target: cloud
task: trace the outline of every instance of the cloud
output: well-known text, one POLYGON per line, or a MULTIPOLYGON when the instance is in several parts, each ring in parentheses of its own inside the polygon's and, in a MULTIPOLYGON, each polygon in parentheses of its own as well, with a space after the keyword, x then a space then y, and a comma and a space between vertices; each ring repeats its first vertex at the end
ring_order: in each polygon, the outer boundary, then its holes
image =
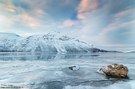
POLYGON ((35 12, 38 16, 42 16, 45 15, 45 11, 43 11, 43 10, 39 8, 36 8, 32 11, 35 12))
POLYGON ((123 30, 123 29, 128 27, 128 30, 131 31, 130 29, 135 29, 135 25, 134 27, 135 21, 135 15, 134 17, 135 13, 134 14, 135 10, 134 8, 130 8, 125 10, 124 10, 117 13, 113 15, 111 23, 107 23, 109 24, 105 27, 104 28, 101 33, 101 34, 106 35, 108 33, 119 30, 123 30))
POLYGON ((101 29, 104 27, 104 23, 101 21, 105 18, 106 14, 105 16, 106 13, 103 13, 101 14, 102 11, 104 11, 104 8, 98 8, 99 6, 99 0, 81 0, 79 5, 77 9, 77 17, 80 22, 81 22, 82 26, 82 27, 78 33, 80 37, 80 39, 85 40, 88 42, 92 43, 93 44, 103 44, 105 42, 103 37, 102 37, 99 35, 97 34, 99 34, 101 29))
POLYGON ((123 36, 127 36, 132 33, 133 36, 133 34, 135 26, 135 12, 134 5, 132 5, 133 0, 129 0, 128 2, 125 0, 120 1, 120 0, 108 0, 1 0, 0 3, 0 29, 6 28, 11 29, 16 29, 11 31, 16 31, 26 33, 24 32, 39 33, 45 32, 52 30, 64 32, 74 33, 73 35, 77 34, 79 38, 80 39, 93 44, 104 45, 112 45, 110 46, 125 44, 126 42, 125 43, 121 43, 122 38, 126 39, 123 36), (34 29, 41 29, 39 30, 32 30, 34 29), (20 29, 19 31, 17 30, 20 29))
POLYGON ((22 0, 6 0, 2 2, 0 2, 0 11, 1 11, 3 15, 13 17, 11 16, 16 17, 14 21, 11 21, 17 25, 17 24, 21 24, 19 26, 29 27, 32 29, 37 29, 41 27, 45 27, 50 25, 50 29, 52 23, 58 24, 69 18, 69 20, 65 21, 64 24, 66 26, 70 26, 75 24, 76 22, 71 20, 72 15, 74 12, 76 8, 75 6, 78 5, 75 3, 79 1, 78 0, 74 0, 72 3, 72 0, 58 0, 54 2, 54 0, 22 0), (57 1, 60 1, 64 4, 58 3, 57 3, 57 1), (65 11, 63 14, 62 11, 65 10, 65 11), (55 4, 55 8, 53 7, 55 4), (77 5, 74 5, 75 4, 77 5))
POLYGON ((81 0, 81 1, 78 8, 78 16, 77 14, 78 19, 86 19, 84 18, 88 15, 87 14, 96 9, 97 9, 98 5, 98 1, 96 0, 81 0))
MULTIPOLYGON (((34 8, 28 10, 24 7, 21 7, 17 5, 13 2, 11 1, 13 0, 8 0, 2 3, 0 3, 0 7, 1 17, 0 15, 1 19, 0 22, 4 24, 7 24, 11 26, 14 24, 18 24, 19 23, 23 25, 24 26, 31 27, 29 28, 35 29, 40 28, 42 24, 41 23, 39 17, 43 16, 44 14, 45 16, 45 12, 41 9, 35 6, 34 8)), ((30 7, 35 3, 31 4, 33 3, 29 4, 31 5, 30 7)), ((28 2, 26 2, 26 3, 30 3, 28 2)), ((24 2, 26 1, 24 0, 24 2)))
POLYGON ((135 15, 135 8, 131 8, 124 10, 120 12, 116 13, 115 17, 118 18, 119 18, 131 15, 135 15))
POLYGON ((18 16, 18 22, 20 22, 27 26, 32 27, 30 28, 35 29, 41 26, 41 25, 38 19, 35 18, 31 16, 27 13, 23 13, 19 15, 18 16))
MULTIPOLYGON (((114 31, 123 30, 123 28, 130 27, 134 26, 135 23, 135 20, 129 21, 128 22, 114 22, 114 23, 109 24, 107 27, 104 28, 101 33, 102 35, 106 35, 107 33, 110 33, 114 31)), ((130 28, 129 28, 130 29, 130 28)), ((129 31, 130 31, 130 30, 129 31)))
POLYGON ((13 5, 12 1, 9 0, 4 3, 0 3, 0 6, 1 10, 4 9, 7 11, 12 12, 12 13, 16 12, 16 8, 14 4, 13 5))
MULTIPOLYGON (((45 7, 48 1, 49 0, 33 0, 35 1, 31 0, 22 0, 22 2, 27 3, 27 7, 28 5, 30 9, 26 10, 28 9, 25 10, 25 7, 20 7, 23 8, 26 12, 27 10, 27 13, 38 16, 43 16, 47 14, 45 11, 45 7)), ((20 3, 19 1, 18 3, 20 3)))
POLYGON ((66 27, 70 27, 75 25, 77 23, 74 21, 69 19, 67 20, 62 24, 66 27))
POLYGON ((102 4, 101 4, 99 0, 81 0, 81 1, 78 7, 77 16, 78 20, 82 23, 82 27, 79 31, 78 33, 80 38, 81 39, 91 43, 94 44, 102 46, 104 45, 114 47, 112 46, 117 47, 125 45, 129 45, 129 44, 134 41, 132 40, 133 36, 131 36, 131 33, 134 32, 135 26, 134 27, 135 21, 135 10, 133 6, 130 5, 132 4, 127 3, 124 1, 117 1, 117 4, 113 3, 113 0, 107 1, 104 0, 102 4), (94 3, 91 3, 92 2, 94 3), (91 5, 92 4, 94 5, 91 5), (116 8, 117 7, 119 8, 116 8))

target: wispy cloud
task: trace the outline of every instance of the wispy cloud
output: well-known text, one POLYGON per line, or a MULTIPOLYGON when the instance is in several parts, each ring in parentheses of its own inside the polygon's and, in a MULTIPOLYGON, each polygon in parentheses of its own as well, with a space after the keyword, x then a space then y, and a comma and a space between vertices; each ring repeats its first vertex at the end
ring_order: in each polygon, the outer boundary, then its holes
POLYGON ((106 35, 106 34, 114 31, 123 30, 123 28, 128 28, 126 27, 130 28, 127 30, 130 31, 132 30, 128 30, 130 29, 134 29, 135 27, 134 28, 135 20, 135 15, 134 17, 135 13, 134 14, 135 10, 133 7, 133 9, 131 8, 132 9, 127 9, 117 13, 113 15, 113 17, 111 23, 107 23, 109 24, 102 30, 101 34, 106 35))
POLYGON ((76 23, 75 22, 71 20, 67 20, 64 22, 64 26, 69 27, 67 26, 72 26, 76 23))
POLYGON ((78 19, 85 19, 87 14, 96 9, 97 9, 98 5, 98 1, 96 0, 81 0, 81 1, 78 8, 78 16, 77 14, 78 19))
MULTIPOLYGON (((135 23, 135 20, 129 21, 128 22, 115 22, 115 23, 112 23, 108 25, 107 27, 106 27, 102 30, 102 32, 99 34, 106 35, 107 33, 110 33, 114 31, 123 30, 123 28, 130 27, 134 26, 135 23)), ((130 29, 130 28, 129 29, 130 29)), ((128 30, 128 29, 127 29, 128 30)), ((130 30, 129 31, 130 31, 130 30)))
POLYGON ((41 24, 39 20, 33 17, 26 13, 21 13, 23 14, 18 15, 18 19, 17 17, 18 21, 21 21, 21 23, 32 28, 33 29, 35 29, 41 26, 41 24))
POLYGON ((134 14, 135 16, 135 8, 131 8, 127 9, 118 13, 115 14, 115 17, 117 18, 126 17, 124 16, 129 16, 130 15, 135 17, 134 14))
POLYGON ((16 12, 16 8, 14 4, 13 5, 12 1, 8 0, 4 3, 0 3, 0 8, 2 9, 13 13, 16 12))
POLYGON ((44 10, 43 12, 43 10, 39 8, 35 8, 35 10, 34 8, 32 12, 35 12, 37 14, 35 15, 42 16, 46 14, 44 10))

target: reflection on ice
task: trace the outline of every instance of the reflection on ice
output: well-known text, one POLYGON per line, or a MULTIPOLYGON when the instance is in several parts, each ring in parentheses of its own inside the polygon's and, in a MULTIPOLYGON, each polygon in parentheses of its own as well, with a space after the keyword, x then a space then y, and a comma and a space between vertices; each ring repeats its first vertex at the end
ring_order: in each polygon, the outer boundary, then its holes
POLYGON ((83 59, 95 57, 99 56, 99 54, 98 53, 88 54, 57 54, 55 53, 49 54, 42 52, 44 53, 37 53, 23 52, 13 52, 5 53, 7 52, 3 53, 0 53, 0 60, 6 61, 11 60, 23 60, 21 61, 25 60, 23 61, 28 60, 45 60, 56 59, 60 60, 58 59, 83 59))

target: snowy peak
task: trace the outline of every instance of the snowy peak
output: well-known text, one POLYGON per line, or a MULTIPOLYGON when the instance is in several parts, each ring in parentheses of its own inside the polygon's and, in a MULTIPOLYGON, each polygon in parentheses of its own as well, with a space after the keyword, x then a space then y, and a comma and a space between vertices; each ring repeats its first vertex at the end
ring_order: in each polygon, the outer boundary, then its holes
POLYGON ((54 34, 48 33, 49 34, 39 35, 33 35, 23 39, 17 42, 12 48, 12 50, 17 51, 25 52, 23 51, 32 52, 48 52, 53 53, 51 52, 55 53, 53 52, 60 53, 69 53, 73 52, 71 53, 76 52, 74 53, 79 52, 89 52, 90 47, 87 43, 79 41, 79 40, 69 37, 65 35, 58 34, 54 34))
POLYGON ((0 32, 0 40, 7 39, 15 39, 20 38, 20 36, 16 34, 12 33, 6 33, 0 32))

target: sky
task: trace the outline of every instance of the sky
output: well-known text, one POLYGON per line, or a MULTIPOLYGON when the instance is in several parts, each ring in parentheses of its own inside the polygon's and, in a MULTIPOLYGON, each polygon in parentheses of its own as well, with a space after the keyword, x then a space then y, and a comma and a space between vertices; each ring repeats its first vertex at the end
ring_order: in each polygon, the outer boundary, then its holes
POLYGON ((34 34, 42 34, 54 31, 63 33, 81 40, 100 48, 115 50, 127 51, 130 50, 135 50, 135 0, 0 0, 0 32, 7 32, 14 33, 18 34, 22 36, 26 36, 34 34))

